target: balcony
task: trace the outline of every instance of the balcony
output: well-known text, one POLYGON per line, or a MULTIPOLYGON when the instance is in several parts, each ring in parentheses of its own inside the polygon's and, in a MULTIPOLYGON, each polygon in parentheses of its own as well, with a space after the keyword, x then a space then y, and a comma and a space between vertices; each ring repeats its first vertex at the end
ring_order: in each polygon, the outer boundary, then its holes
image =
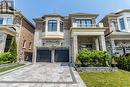
POLYGON ((77 23, 73 23, 71 29, 72 32, 104 32, 107 28, 108 27, 104 27, 103 24, 104 23, 99 23, 98 25, 94 24, 88 25, 82 25, 84 24, 80 25, 77 25, 77 23))
POLYGON ((103 23, 99 23, 99 25, 94 24, 88 25, 84 24, 78 25, 77 23, 73 23, 72 26, 72 28, 96 28, 103 27, 103 23))

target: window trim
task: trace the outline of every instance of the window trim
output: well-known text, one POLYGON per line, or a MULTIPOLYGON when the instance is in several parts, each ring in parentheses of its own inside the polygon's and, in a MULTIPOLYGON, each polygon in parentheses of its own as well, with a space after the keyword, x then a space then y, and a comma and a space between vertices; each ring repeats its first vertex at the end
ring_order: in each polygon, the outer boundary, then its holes
POLYGON ((127 20, 128 28, 130 28, 130 17, 127 17, 127 20), (128 23, 128 21, 129 21, 129 22, 128 23))

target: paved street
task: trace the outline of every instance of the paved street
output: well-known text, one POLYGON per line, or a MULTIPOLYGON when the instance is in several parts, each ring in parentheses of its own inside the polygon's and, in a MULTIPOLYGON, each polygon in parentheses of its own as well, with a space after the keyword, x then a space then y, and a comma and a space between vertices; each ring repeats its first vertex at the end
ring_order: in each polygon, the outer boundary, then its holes
POLYGON ((10 73, 0 76, 0 87, 85 87, 85 86, 83 82, 76 71, 66 63, 53 63, 55 64, 49 63, 39 63, 32 65, 22 68, 18 70, 16 70, 10 73))

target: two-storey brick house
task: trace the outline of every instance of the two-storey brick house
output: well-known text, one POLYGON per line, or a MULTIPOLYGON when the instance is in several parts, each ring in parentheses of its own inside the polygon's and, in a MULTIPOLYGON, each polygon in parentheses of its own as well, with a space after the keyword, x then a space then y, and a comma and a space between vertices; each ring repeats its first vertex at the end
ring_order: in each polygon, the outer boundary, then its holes
POLYGON ((99 25, 96 25, 96 17, 99 15, 95 14, 79 13, 73 13, 75 14, 71 14, 68 16, 64 16, 66 17, 56 14, 50 14, 44 15, 44 16, 39 18, 35 18, 34 21, 36 22, 36 26, 34 40, 34 53, 33 62, 75 62, 76 60, 76 56, 79 50, 82 49, 86 48, 90 50, 101 50, 106 51, 105 36, 104 32, 106 28, 105 26, 104 28, 102 23, 99 23, 99 25))
POLYGON ((104 17, 101 21, 101 23, 102 21, 105 27, 109 27, 106 31, 105 33, 106 37, 105 37, 106 39, 106 43, 108 52, 113 55, 116 54, 122 54, 120 55, 129 54, 130 52, 130 9, 126 9, 113 13, 111 13, 104 17))
POLYGON ((18 54, 17 58, 19 58, 16 60, 21 61, 22 61, 26 60, 31 61, 31 57, 33 52, 33 47, 34 33, 34 29, 35 29, 31 22, 19 11, 14 8, 13 3, 12 1, 2 1, 0 5, 1 5, 0 8, 0 52, 7 52, 10 46, 12 38, 14 37, 16 38, 17 48, 17 56, 18 54))

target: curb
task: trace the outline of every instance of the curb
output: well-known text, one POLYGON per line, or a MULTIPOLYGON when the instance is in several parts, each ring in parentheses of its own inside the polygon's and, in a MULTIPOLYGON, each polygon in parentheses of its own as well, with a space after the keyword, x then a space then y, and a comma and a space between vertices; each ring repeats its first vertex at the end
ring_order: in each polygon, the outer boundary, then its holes
POLYGON ((1 76, 9 73, 17 70, 31 65, 33 64, 28 64, 27 66, 26 64, 24 65, 10 70, 4 71, 6 72, 1 72, 0 75, 1 76))

